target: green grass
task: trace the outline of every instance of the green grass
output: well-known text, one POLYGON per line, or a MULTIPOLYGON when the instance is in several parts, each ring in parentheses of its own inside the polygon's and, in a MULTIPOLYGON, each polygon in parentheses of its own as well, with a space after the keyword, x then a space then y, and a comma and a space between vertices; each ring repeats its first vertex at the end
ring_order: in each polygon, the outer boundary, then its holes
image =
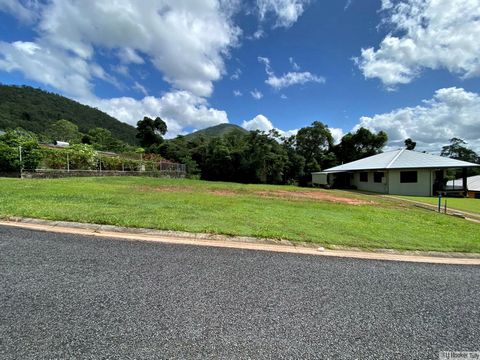
MULTIPOLYGON (((480 215, 480 199, 468 198, 451 198, 449 197, 447 198, 442 198, 442 210, 444 205, 445 199, 446 199, 447 203, 447 209, 454 209, 480 215)), ((398 196, 410 200, 417 201, 425 203, 434 205, 438 205, 438 197, 427 197, 405 196, 398 196)))
POLYGON ((389 248, 393 249, 480 252, 480 225, 460 219, 416 208, 405 202, 376 196, 343 191, 308 189, 284 186, 250 185, 169 179, 143 178, 119 178, 78 178, 49 180, 37 179, 0 179, 0 217, 16 216, 117 225, 124 226, 274 238, 313 242, 326 246, 337 245, 366 248, 389 248), (306 191, 316 194, 341 197, 364 201, 363 205, 353 205, 297 197, 306 191))

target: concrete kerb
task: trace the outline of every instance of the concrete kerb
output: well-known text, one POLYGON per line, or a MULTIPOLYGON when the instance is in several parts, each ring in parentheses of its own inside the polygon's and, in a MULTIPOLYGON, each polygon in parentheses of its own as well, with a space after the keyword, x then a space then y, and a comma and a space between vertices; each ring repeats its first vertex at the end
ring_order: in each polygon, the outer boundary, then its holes
POLYGON ((23 228, 33 230, 83 235, 105 238, 112 238, 139 241, 158 242, 162 243, 216 247, 301 254, 374 260, 401 261, 408 262, 441 264, 464 265, 480 265, 480 254, 462 253, 448 253, 428 251, 400 251, 388 249, 379 249, 368 251, 361 249, 335 246, 325 249, 318 244, 293 242, 286 240, 267 239, 242 236, 230 236, 214 234, 168 231, 149 229, 120 227, 111 225, 105 225, 60 221, 15 217, 0 219, 0 225, 23 228))

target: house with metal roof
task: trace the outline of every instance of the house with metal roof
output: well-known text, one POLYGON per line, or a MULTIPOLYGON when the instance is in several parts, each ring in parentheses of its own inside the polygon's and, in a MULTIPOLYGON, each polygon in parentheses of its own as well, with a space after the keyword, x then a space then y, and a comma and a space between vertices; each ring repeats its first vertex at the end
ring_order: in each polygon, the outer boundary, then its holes
POLYGON ((327 169, 323 171, 312 173, 312 181, 313 185, 331 186, 343 188, 355 188, 359 190, 388 194, 426 196, 434 196, 440 191, 446 191, 446 169, 463 169, 462 189, 466 192, 467 187, 466 180, 468 168, 480 166, 476 164, 444 157, 403 149, 383 153, 327 169))
MULTIPOLYGON (((467 177, 467 187, 468 195, 469 197, 480 198, 480 175, 475 175, 477 176, 473 176, 467 177)), ((450 190, 455 190, 462 189, 463 187, 463 179, 454 179, 456 180, 451 180, 447 182, 446 187, 447 191, 450 190)))

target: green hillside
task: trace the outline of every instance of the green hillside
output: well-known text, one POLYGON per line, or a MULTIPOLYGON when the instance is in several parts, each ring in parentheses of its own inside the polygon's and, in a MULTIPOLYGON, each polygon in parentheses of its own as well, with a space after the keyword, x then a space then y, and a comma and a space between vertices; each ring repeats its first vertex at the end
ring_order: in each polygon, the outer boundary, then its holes
POLYGON ((190 139, 197 137, 202 135, 208 138, 219 137, 223 136, 230 133, 234 131, 238 131, 242 134, 247 134, 248 131, 239 126, 234 124, 225 123, 203 129, 192 133, 185 136, 185 138, 190 139))
POLYGON ((42 133, 49 125, 58 120, 65 119, 77 125, 79 129, 82 133, 87 133, 91 128, 101 127, 110 130, 114 138, 118 139, 130 144, 136 144, 136 129, 128 124, 123 123, 103 112, 97 109, 82 104, 62 96, 27 86, 14 86, 0 85, 0 129, 4 129, 20 127, 36 133, 42 133))

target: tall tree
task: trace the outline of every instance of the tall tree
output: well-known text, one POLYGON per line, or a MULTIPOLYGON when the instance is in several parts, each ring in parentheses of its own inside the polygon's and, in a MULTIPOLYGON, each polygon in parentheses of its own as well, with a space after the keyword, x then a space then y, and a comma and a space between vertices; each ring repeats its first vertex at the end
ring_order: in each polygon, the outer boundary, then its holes
POLYGON ((136 137, 139 139, 141 146, 147 149, 156 146, 160 145, 163 141, 163 136, 167 131, 167 126, 165 122, 159 117, 154 120, 148 117, 144 117, 144 119, 137 122, 137 133, 136 137))
POLYGON ((441 156, 449 157, 454 159, 461 160, 469 162, 476 163, 480 161, 479 157, 474 151, 470 149, 465 146, 467 143, 463 140, 459 138, 453 137, 455 138, 450 139, 450 145, 445 145, 447 146, 442 147, 441 156))
POLYGON ((361 127, 354 133, 348 133, 342 137, 340 144, 335 146, 335 152, 338 163, 345 163, 349 162, 380 153, 388 140, 388 137, 386 133, 382 131, 376 134, 365 128, 361 127))
POLYGON ((416 146, 416 142, 411 139, 412 138, 407 138, 404 142, 405 146, 407 150, 414 150, 416 146))
POLYGON ((62 141, 66 142, 75 143, 80 141, 81 137, 78 126, 67 120, 62 119, 55 122, 48 128, 47 133, 51 139, 51 140, 56 141, 62 141))
POLYGON ((330 167, 335 163, 335 157, 332 151, 333 145, 333 138, 330 131, 326 125, 318 121, 314 121, 310 126, 302 128, 297 132, 296 139, 296 146, 297 154, 305 159, 304 174, 299 180, 300 185, 307 185, 311 180, 311 172, 313 172, 330 167))
POLYGON ((287 161, 285 165, 284 174, 284 184, 294 184, 305 175, 304 171, 305 169, 305 158, 296 151, 295 142, 296 144, 296 136, 291 136, 288 138, 283 138, 281 143, 287 155, 287 161))
POLYGON ((106 129, 97 127, 98 128, 90 129, 88 134, 89 136, 90 142, 94 147, 95 149, 100 150, 110 150, 113 140, 112 136, 110 131, 106 129))

